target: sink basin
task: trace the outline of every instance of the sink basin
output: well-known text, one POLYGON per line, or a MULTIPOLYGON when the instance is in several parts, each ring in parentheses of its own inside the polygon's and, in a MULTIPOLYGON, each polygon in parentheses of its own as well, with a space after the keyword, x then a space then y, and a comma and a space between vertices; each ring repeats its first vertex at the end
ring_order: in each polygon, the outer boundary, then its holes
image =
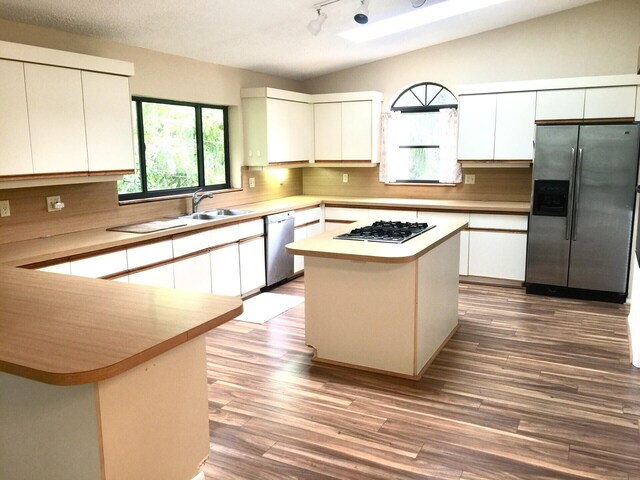
POLYGON ((180 219, 203 220, 207 221, 218 220, 225 218, 252 213, 254 212, 250 210, 226 209, 218 209, 216 210, 212 210, 185 215, 179 217, 180 219))

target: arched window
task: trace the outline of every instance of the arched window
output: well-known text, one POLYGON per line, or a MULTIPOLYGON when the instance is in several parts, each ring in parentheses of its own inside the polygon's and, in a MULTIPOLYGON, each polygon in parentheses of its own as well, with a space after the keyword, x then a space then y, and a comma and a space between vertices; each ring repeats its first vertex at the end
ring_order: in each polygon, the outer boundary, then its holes
POLYGON ((390 182, 401 183, 440 183, 442 179, 441 157, 440 152, 443 139, 448 133, 443 127, 443 122, 448 120, 442 116, 442 110, 449 109, 457 110, 458 102, 455 96, 445 87, 436 83, 424 82, 412 86, 403 91, 392 104, 391 110, 400 113, 395 128, 399 149, 398 154, 393 156, 393 165, 388 166, 393 170, 393 178, 390 182))

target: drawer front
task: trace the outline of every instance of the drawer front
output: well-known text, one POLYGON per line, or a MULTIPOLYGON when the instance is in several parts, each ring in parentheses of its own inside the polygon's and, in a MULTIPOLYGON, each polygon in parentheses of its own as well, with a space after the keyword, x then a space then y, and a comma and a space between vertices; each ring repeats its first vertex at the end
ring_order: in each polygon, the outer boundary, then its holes
POLYGON ((99 278, 108 275, 127 270, 127 259, 126 250, 119 251, 103 254, 78 260, 71 261, 71 275, 93 278, 99 278))
POLYGON ((475 214, 470 214, 469 225, 470 228, 485 229, 508 230, 527 231, 528 219, 528 215, 509 215, 487 214, 475 214))
POLYGON ((437 212, 421 211, 417 213, 417 218, 419 222, 425 222, 429 224, 433 224, 437 225, 444 222, 454 221, 458 220, 462 220, 469 223, 469 213, 447 212, 437 212))
POLYGON ((173 239, 173 253, 174 257, 178 257, 184 255, 209 248, 212 244, 212 230, 207 230, 207 231, 173 239))
POLYGON ((240 237, 239 228, 239 224, 231 225, 216 228, 211 231, 211 246, 215 246, 222 245, 230 243, 237 242, 240 237))
POLYGON ((70 262, 64 262, 36 269, 39 271, 42 271, 54 273, 67 274, 67 275, 71 274, 71 269, 70 262))
POLYGON ((241 239, 264 234, 264 220, 262 218, 243 222, 238 225, 239 229, 239 239, 241 239))
POLYGON ((354 221, 363 220, 368 218, 369 213, 367 208, 336 207, 325 207, 325 219, 329 221, 332 220, 345 220, 354 221))
POLYGON ((373 221, 402 221, 415 222, 417 218, 417 214, 416 210, 401 210, 379 209, 371 208, 373 209, 369 209, 368 218, 373 221))
POLYGON ((296 210, 294 217, 294 225, 298 226, 313 222, 321 219, 321 211, 320 206, 316 208, 301 210, 296 210))
POLYGON ((134 269, 139 267, 172 259, 173 257, 173 245, 171 239, 159 242, 130 248, 127 249, 127 261, 129 269, 134 269))
POLYGON ((167 264, 162 266, 142 271, 129 275, 129 283, 169 288, 174 288, 174 272, 172 264, 167 264))

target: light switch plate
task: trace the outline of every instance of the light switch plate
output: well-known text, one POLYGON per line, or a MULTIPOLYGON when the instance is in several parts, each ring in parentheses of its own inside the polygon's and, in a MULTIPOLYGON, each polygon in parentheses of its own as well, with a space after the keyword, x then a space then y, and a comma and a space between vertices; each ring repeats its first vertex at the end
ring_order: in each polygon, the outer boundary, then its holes
POLYGON ((249 180, 249 188, 254 188, 255 186, 255 179, 254 177, 250 177, 249 180))
POLYGON ((10 210, 10 204, 8 200, 4 201, 0 201, 0 217, 8 217, 11 215, 10 210))
POLYGON ((346 173, 344 173, 342 179, 343 183, 348 183, 349 179, 349 175, 346 173))
POLYGON ((475 184, 475 175, 473 174, 465 174, 464 179, 464 184, 475 184))

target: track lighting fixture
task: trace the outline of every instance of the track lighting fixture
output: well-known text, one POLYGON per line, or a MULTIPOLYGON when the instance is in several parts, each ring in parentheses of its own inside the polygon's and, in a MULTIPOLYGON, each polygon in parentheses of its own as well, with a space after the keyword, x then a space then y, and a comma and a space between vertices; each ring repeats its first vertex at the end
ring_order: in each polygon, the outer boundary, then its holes
POLYGON ((426 0, 411 0, 411 5, 412 3, 413 8, 418 8, 422 6, 426 3, 426 0))
POLYGON ((369 17, 368 19, 369 12, 368 8, 369 0, 361 0, 361 4, 355 13, 354 18, 355 21, 360 24, 364 24, 368 23, 369 17))
POLYGON ((321 30, 323 24, 327 18, 327 14, 323 13, 319 7, 317 10, 317 17, 310 22, 307 27, 310 33, 312 33, 315 37, 321 30))

